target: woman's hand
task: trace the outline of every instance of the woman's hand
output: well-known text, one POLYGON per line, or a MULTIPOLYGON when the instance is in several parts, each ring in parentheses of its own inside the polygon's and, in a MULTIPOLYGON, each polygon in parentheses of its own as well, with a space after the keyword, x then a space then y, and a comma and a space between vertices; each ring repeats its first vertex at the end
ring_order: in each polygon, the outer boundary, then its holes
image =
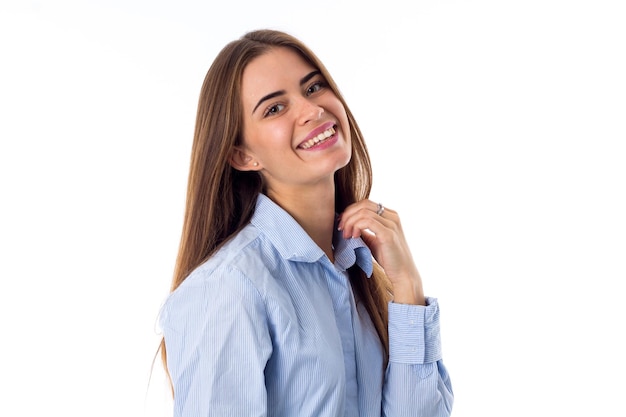
POLYGON ((344 238, 351 238, 361 237, 371 250, 375 260, 384 270, 393 287, 394 302, 399 303, 424 305, 425 301, 422 286, 421 278, 413 259, 402 229, 400 219, 397 212, 369 200, 363 200, 347 207, 340 217, 338 228, 343 234, 344 238))

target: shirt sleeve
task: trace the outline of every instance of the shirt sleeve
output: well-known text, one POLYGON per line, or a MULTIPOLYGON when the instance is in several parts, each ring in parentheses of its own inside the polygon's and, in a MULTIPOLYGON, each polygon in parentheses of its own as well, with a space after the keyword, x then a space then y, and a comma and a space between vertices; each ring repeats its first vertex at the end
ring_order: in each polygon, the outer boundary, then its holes
POLYGON ((272 349, 266 319, 265 305, 257 290, 241 273, 232 270, 218 272, 182 285, 167 300, 161 315, 161 325, 165 340, 168 367, 174 390, 174 417, 184 417, 266 415, 267 409, 264 376, 264 369, 272 349))
POLYGON ((453 403, 453 393, 450 378, 442 360, 440 336, 439 309, 437 299, 427 296, 427 305, 423 306, 389 303, 389 341, 390 355, 383 390, 383 415, 387 417, 446 417, 450 415, 453 403))

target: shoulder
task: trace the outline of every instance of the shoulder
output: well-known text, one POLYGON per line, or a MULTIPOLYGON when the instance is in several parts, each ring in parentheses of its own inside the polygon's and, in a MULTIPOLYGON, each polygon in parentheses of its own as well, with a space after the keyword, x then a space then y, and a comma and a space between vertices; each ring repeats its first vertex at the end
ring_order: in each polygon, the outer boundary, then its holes
POLYGON ((244 306, 248 304, 264 304, 268 291, 268 287, 272 287, 275 264, 279 262, 277 252, 263 237, 253 225, 248 225, 230 240, 216 253, 192 271, 176 290, 169 294, 164 303, 161 313, 161 321, 164 325, 169 319, 174 317, 203 315, 213 310, 226 301, 244 306))
POLYGON ((217 252, 206 261, 195 269, 183 283, 189 282, 189 286, 207 286, 218 285, 224 287, 223 280, 234 281, 241 280, 248 281, 251 286, 262 287, 265 280, 272 276, 271 272, 276 268, 272 265, 283 262, 279 252, 267 238, 254 225, 249 224, 231 239, 217 252))

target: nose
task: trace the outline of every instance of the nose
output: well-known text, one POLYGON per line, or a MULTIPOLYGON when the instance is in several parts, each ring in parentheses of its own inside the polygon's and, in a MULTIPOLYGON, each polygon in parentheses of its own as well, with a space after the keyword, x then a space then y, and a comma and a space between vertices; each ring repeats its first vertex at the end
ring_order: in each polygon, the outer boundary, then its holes
POLYGON ((303 125, 311 121, 319 120, 322 116, 324 112, 324 108, 317 104, 305 98, 301 98, 301 102, 300 121, 303 125))

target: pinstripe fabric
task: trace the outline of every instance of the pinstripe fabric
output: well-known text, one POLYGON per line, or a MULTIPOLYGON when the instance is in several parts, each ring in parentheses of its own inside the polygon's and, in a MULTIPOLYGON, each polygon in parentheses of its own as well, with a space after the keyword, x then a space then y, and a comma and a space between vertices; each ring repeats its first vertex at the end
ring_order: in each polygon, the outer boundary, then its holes
POLYGON ((438 304, 436 299, 429 297, 427 307, 389 304, 390 360, 385 371, 382 364, 382 347, 367 313, 361 304, 356 304, 345 271, 356 262, 369 276, 372 271, 371 253, 360 239, 343 240, 339 235, 335 241, 335 264, 331 262, 292 217, 265 196, 260 194, 252 222, 209 260, 195 270, 165 302, 160 315, 160 322, 167 346, 168 366, 174 387, 174 413, 175 417, 234 416, 311 417, 449 416, 453 400, 450 379, 441 359, 438 304))

